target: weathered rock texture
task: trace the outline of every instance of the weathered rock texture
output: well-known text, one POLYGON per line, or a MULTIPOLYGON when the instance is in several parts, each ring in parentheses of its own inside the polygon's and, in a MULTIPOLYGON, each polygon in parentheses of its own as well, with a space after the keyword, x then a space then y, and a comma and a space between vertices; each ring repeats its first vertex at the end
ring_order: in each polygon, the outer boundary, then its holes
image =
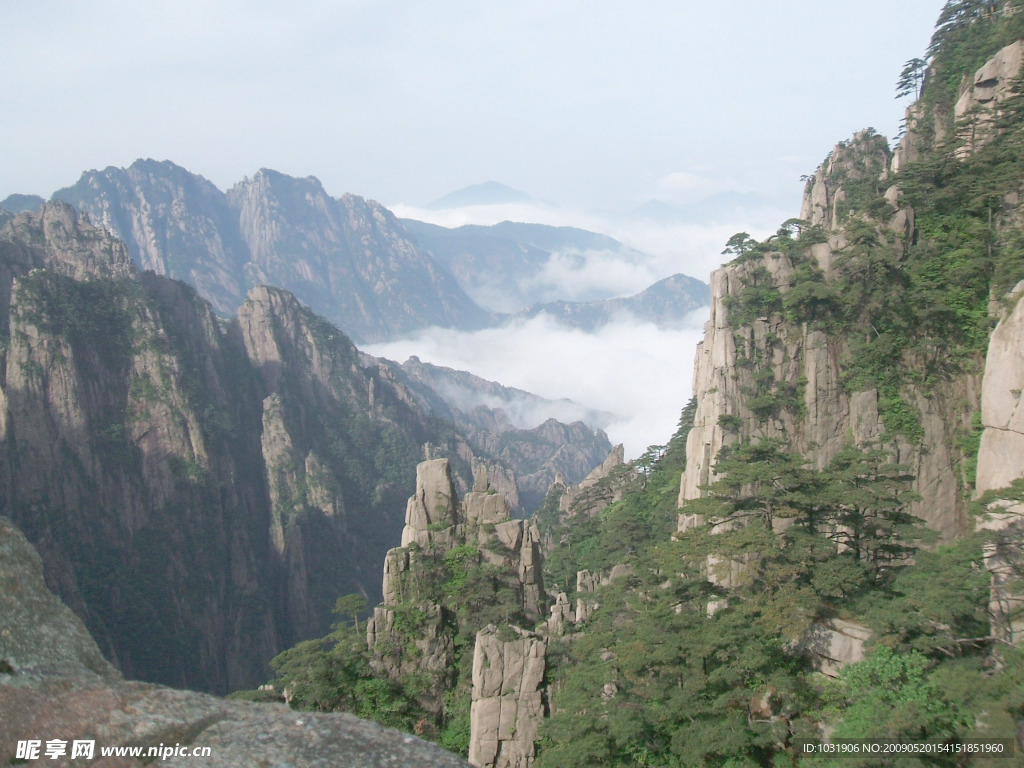
POLYGON ((832 619, 823 623, 815 623, 803 636, 796 645, 796 649, 810 658, 815 669, 830 677, 838 677, 840 671, 847 665, 863 661, 865 657, 865 644, 871 637, 871 630, 858 623, 837 619, 832 619))
POLYGON ((624 462, 624 447, 620 443, 609 452, 601 465, 595 468, 577 485, 565 485, 565 478, 558 479, 566 487, 559 501, 559 513, 569 516, 584 514, 589 517, 593 517, 615 502, 621 500, 626 487, 635 474, 635 470, 624 462))
MULTIPOLYGON (((261 286, 250 291, 234 320, 223 321, 187 285, 135 268, 124 245, 59 202, 37 211, 15 214, 0 229, 0 508, 40 549, 48 582, 82 618, 107 656, 125 675, 215 691, 252 687, 267 678, 266 661, 298 640, 326 633, 336 597, 357 591, 374 600, 380 584, 380 561, 402 534, 401 506, 414 482, 413 469, 428 443, 436 456, 449 455, 465 488, 475 450, 454 430, 426 411, 386 365, 368 364, 344 334, 306 309, 289 292, 261 286)), ((488 456, 485 461, 509 482, 515 472, 488 456)))
MULTIPOLYGON (((993 331, 988 348, 982 390, 982 433, 977 466, 977 493, 998 492, 1024 477, 1024 404, 1021 393, 1024 386, 1024 286, 1022 282, 1009 294, 1010 307, 993 331)), ((1024 572, 1024 505, 1017 501, 1001 499, 988 504, 989 514, 975 522, 977 529, 991 531, 991 537, 984 547, 985 564, 992 577, 989 610, 992 635, 1003 641, 1016 644, 1024 643, 1024 594, 1020 588, 1020 580, 1024 572)))
POLYGON ((44 586, 41 560, 28 542, 5 517, 0 520, 0 763, 15 764, 18 741, 60 739, 67 743, 64 757, 44 760, 49 765, 81 765, 83 760, 69 760, 73 740, 94 741, 95 756, 88 764, 114 767, 152 764, 154 757, 101 757, 102 748, 140 747, 144 756, 150 747, 209 748, 210 756, 157 758, 162 765, 194 765, 197 760, 210 766, 275 765, 430 766, 445 768, 467 765, 453 755, 415 738, 345 714, 313 714, 293 712, 281 705, 231 702, 203 694, 125 680, 107 663, 79 618, 44 586))
POLYGON ((1024 400, 1021 395, 1024 388, 1024 301, 1019 300, 1024 294, 1024 283, 1020 283, 1011 294, 1012 309, 997 325, 990 338, 981 393, 981 418, 983 429, 979 451, 976 488, 978 493, 1006 487, 1013 481, 1024 476, 1024 400))
POLYGON ((545 714, 544 679, 546 664, 546 641, 538 635, 515 628, 510 631, 515 635, 510 639, 502 639, 496 627, 490 625, 476 635, 473 662, 473 697, 471 715, 470 763, 481 768, 528 768, 533 764, 538 730, 545 714))
MULTIPOLYGON (((768 253, 744 262, 728 264, 713 273, 711 315, 696 353, 693 386, 698 408, 687 441, 687 465, 681 481, 679 503, 682 508, 716 478, 713 466, 722 447, 733 442, 766 438, 781 438, 820 470, 848 443, 869 447, 886 432, 879 412, 877 390, 847 391, 842 382, 843 366, 848 354, 846 340, 787 322, 778 314, 733 328, 729 306, 749 284, 764 279, 783 295, 794 283, 795 267, 783 253, 768 253), (755 375, 770 369, 774 394, 792 393, 789 405, 766 415, 752 409, 753 393, 759 390, 755 375)), ((962 373, 936 385, 926 394, 909 384, 901 395, 917 409, 924 437, 914 444, 899 435, 890 442, 894 461, 909 466, 914 475, 913 488, 921 497, 910 509, 947 540, 967 530, 967 515, 961 473, 963 458, 957 446, 957 436, 970 429, 971 414, 979 408, 980 376, 962 373)), ((803 218, 828 228, 842 227, 844 183, 870 173, 887 178, 890 154, 883 137, 865 133, 838 147, 807 183, 803 207, 803 218)), ((882 234, 894 248, 907 240, 914 215, 893 193, 887 220, 880 222, 882 234)), ((812 246, 811 252, 829 280, 833 257, 847 246, 845 231, 832 228, 828 241, 812 246)), ((683 511, 679 520, 680 531, 701 522, 683 511)))
POLYGON ((962 145, 957 152, 958 156, 963 157, 979 149, 996 135, 996 121, 1000 114, 1002 103, 1017 92, 1022 66, 1024 62, 1024 41, 1018 40, 1002 49, 991 59, 978 69, 973 78, 964 83, 954 109, 955 128, 962 145))
POLYGON ((74 186, 55 192, 54 199, 71 203, 125 241, 134 260, 143 268, 191 283, 221 314, 233 314, 253 285, 268 284, 287 289, 358 341, 380 340, 431 325, 478 327, 489 318, 430 256, 417 247, 391 213, 377 203, 351 195, 331 199, 315 178, 296 179, 264 168, 223 194, 205 179, 167 161, 139 160, 128 168, 86 172, 74 186))
POLYGON ((383 575, 384 604, 376 607, 367 625, 367 641, 377 669, 395 680, 419 675, 430 681, 422 705, 439 718, 443 709, 443 693, 454 681, 456 624, 451 608, 438 601, 436 568, 455 547, 469 547, 475 562, 489 564, 513 579, 517 605, 508 607, 512 615, 522 615, 535 624, 546 610, 546 595, 543 584, 538 530, 530 521, 511 519, 507 499, 490 486, 486 464, 475 464, 473 488, 460 501, 452 478, 449 459, 434 459, 418 464, 416 490, 407 503, 401 547, 390 550, 385 557, 383 575), (422 617, 421 623, 413 630, 401 625, 398 618, 411 609, 422 617))
POLYGON ((800 219, 813 226, 821 226, 827 230, 835 230, 839 228, 846 212, 843 206, 847 193, 843 183, 856 182, 868 176, 884 179, 888 177, 891 155, 887 143, 883 138, 866 131, 855 135, 851 141, 837 145, 829 157, 807 181, 801 208, 800 219))
POLYGON ((977 522, 977 529, 991 532, 991 538, 983 545, 984 563, 991 576, 990 597, 988 609, 991 635, 1004 642, 1017 645, 1024 643, 1024 592, 1021 588, 1021 580, 1024 576, 1024 503, 1006 500, 998 500, 988 505, 988 514, 977 522))

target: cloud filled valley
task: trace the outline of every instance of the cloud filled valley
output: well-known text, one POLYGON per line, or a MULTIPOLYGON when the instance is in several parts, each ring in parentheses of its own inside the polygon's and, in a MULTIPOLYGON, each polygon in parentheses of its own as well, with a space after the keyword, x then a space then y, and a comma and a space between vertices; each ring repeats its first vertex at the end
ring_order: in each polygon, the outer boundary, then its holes
MULTIPOLYGON (((627 458, 637 457, 648 445, 665 443, 677 427, 680 412, 690 396, 693 356, 708 311, 704 307, 691 313, 684 328, 665 329, 624 316, 592 333, 570 328, 544 315, 526 320, 517 320, 501 327, 469 332, 438 328, 425 329, 408 338, 364 347, 368 353, 401 362, 414 355, 434 364, 470 371, 478 376, 552 399, 568 398, 578 404, 614 414, 606 429, 612 443, 624 443, 627 458)), ((574 411, 521 414, 524 420, 532 419, 537 423, 521 425, 528 428, 548 417, 575 417, 574 411)))

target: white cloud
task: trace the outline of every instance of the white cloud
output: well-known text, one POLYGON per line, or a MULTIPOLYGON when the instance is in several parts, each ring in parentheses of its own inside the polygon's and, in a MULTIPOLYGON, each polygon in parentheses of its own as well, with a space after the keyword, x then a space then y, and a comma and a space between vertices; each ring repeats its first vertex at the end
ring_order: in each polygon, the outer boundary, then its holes
MULTIPOLYGON (((575 227, 607 235, 640 252, 626 257, 609 252, 564 253, 556 255, 535 278, 534 287, 548 285, 546 300, 562 299, 582 301, 635 294, 661 279, 680 272, 707 282, 712 271, 725 261, 722 251, 732 234, 744 231, 758 240, 776 232, 778 225, 798 212, 770 206, 731 211, 725 222, 697 223, 664 222, 599 211, 576 211, 551 205, 529 203, 477 206, 439 210, 424 209, 400 203, 388 206, 399 218, 409 218, 451 228, 472 224, 486 226, 508 221, 575 227)), ((515 311, 518 307, 497 306, 505 286, 484 286, 473 286, 473 294, 484 303, 501 311, 515 311)))
POLYGON ((720 185, 699 175, 683 171, 678 171, 665 176, 658 181, 656 188, 659 196, 679 201, 680 200, 690 201, 697 197, 706 196, 720 190, 720 185))
POLYGON ((636 294, 663 277, 652 258, 639 262, 623 258, 622 254, 606 251, 565 251, 553 253, 542 269, 521 287, 530 294, 538 296, 540 301, 547 302, 561 300, 582 302, 636 294))
MULTIPOLYGON (((437 328, 425 329, 412 338, 364 347, 370 354, 402 361, 415 354, 423 361, 471 372, 479 376, 552 399, 567 398, 587 407, 616 414, 607 431, 613 443, 623 442, 629 459, 638 456, 648 445, 666 443, 677 426, 680 413, 691 394, 692 366, 696 344, 701 339, 707 308, 694 311, 683 329, 667 330, 629 318, 621 318, 592 334, 569 328, 544 315, 502 327, 470 333, 437 328)), ((538 424, 547 415, 538 413, 534 416, 538 424)))

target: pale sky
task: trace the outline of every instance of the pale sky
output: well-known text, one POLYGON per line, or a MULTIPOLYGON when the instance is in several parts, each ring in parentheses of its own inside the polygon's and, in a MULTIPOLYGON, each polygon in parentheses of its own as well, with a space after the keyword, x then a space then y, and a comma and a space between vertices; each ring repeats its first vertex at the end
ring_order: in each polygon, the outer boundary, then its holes
POLYGON ((264 166, 297 176, 316 175, 332 196, 350 192, 391 204, 420 205, 464 186, 492 179, 574 209, 628 210, 650 198, 691 200, 724 190, 756 191, 795 209, 801 189, 799 175, 811 172, 836 142, 869 125, 892 137, 905 107, 894 99, 894 85, 904 61, 922 55, 943 0, 805 0, 696 3, 677 0, 519 0, 508 2, 345 0, 127 2, 123 0, 34 0, 5 4, 0 31, 0 147, 0 199, 13 192, 44 195, 75 182, 83 170, 128 165, 140 156, 171 160, 225 188, 264 166))

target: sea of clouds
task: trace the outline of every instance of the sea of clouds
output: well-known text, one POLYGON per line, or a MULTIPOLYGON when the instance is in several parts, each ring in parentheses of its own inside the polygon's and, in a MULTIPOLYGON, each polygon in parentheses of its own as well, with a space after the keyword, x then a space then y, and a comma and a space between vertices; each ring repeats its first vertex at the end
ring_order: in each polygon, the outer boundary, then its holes
MULTIPOLYGON (((478 376, 555 400, 567 398, 587 408, 614 414, 605 428, 612 442, 624 444, 627 460, 639 456, 648 446, 665 444, 678 426, 680 413, 691 396, 694 354, 708 316, 707 306, 689 313, 680 327, 662 328, 622 313, 591 334, 565 325, 546 315, 511 321, 501 327, 472 332, 440 328, 423 329, 407 338, 365 347, 368 353, 401 362, 414 355, 426 362, 470 372, 478 376)), ((481 206, 437 211, 400 205, 391 207, 398 216, 450 227, 472 224, 488 225, 507 220, 577 227, 611 236, 635 250, 625 253, 606 251, 554 254, 535 278, 549 298, 579 301, 637 294, 658 280, 680 272, 706 281, 725 258, 721 253, 730 235, 742 230, 759 239, 773 232, 788 213, 770 208, 746 212, 735 221, 693 223, 663 222, 569 211, 545 205, 517 204, 481 206)), ((560 408, 522 410, 518 417, 540 423, 549 416, 566 419, 564 403, 560 408)), ((476 292, 477 297, 493 295, 492 309, 510 311, 497 305, 500 287, 482 284, 476 292)))

